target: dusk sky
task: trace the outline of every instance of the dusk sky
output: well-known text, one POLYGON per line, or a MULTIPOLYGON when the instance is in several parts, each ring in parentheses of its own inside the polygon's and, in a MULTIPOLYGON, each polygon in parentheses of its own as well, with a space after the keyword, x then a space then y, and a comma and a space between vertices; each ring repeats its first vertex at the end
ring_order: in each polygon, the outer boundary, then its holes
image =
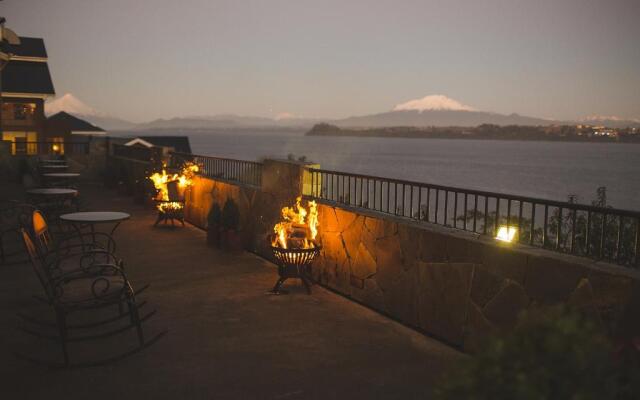
POLYGON ((640 118, 640 0, 546 0, 528 1, 506 0, 469 1, 357 0, 232 0, 139 1, 123 0, 5 0, 0 3, 0 15, 7 17, 7 26, 23 36, 44 37, 49 55, 49 62, 57 94, 71 93, 102 112, 135 121, 181 116, 231 113, 272 117, 284 112, 306 117, 344 117, 392 110, 397 104, 432 94, 443 94, 479 110, 570 120, 593 114, 640 118))

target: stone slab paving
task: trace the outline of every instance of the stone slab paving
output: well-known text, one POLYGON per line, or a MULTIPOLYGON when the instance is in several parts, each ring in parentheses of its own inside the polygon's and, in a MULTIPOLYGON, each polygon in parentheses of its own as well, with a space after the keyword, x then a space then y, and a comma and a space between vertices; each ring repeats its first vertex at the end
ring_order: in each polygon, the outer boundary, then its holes
MULTIPOLYGON (((52 358, 59 356, 57 344, 32 337, 16 329, 22 324, 15 317, 17 310, 46 317, 52 314, 29 296, 40 291, 29 265, 0 267, 0 388, 2 398, 13 399, 126 399, 130 398, 171 399, 189 398, 216 399, 379 399, 429 399, 432 385, 446 367, 463 356, 455 350, 318 286, 309 297, 296 281, 290 285, 291 295, 275 296, 265 294, 277 278, 275 266, 250 253, 228 254, 207 246, 204 232, 191 226, 173 229, 153 228, 155 213, 133 205, 130 198, 117 196, 96 187, 82 189, 81 194, 93 210, 126 211, 133 216, 116 230, 119 255, 126 259, 126 268, 133 284, 151 283, 151 287, 140 297, 149 302, 145 309, 157 308, 157 314, 144 325, 148 335, 168 329, 167 335, 141 353, 106 366, 67 370, 50 370, 14 357, 13 351, 52 358)), ((107 354, 136 344, 134 332, 127 332, 114 339, 71 347, 71 356, 81 358, 99 349, 107 354)))

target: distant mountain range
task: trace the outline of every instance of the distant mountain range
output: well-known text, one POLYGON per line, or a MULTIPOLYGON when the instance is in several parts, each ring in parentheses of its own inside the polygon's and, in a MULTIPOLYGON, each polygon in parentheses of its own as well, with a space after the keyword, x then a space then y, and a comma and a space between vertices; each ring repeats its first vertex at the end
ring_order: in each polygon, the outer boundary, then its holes
POLYGON ((434 126, 441 127, 448 126, 471 127, 483 124, 508 125, 548 125, 557 124, 557 121, 548 120, 524 116, 516 114, 506 115, 495 113, 477 111, 455 110, 396 110, 377 114, 362 116, 352 117, 331 122, 340 127, 394 127, 398 126, 415 127, 423 127, 434 126))
POLYGON ((108 131, 164 131, 169 130, 173 132, 177 130, 202 131, 220 129, 262 129, 271 130, 280 128, 297 129, 310 129, 315 123, 326 122, 345 128, 425 127, 433 126, 438 127, 448 126, 471 127, 483 124, 508 125, 529 125, 538 126, 576 124, 602 125, 613 128, 640 127, 640 120, 627 120, 616 117, 598 116, 591 116, 578 121, 559 121, 519 115, 514 113, 510 115, 481 111, 442 95, 431 95, 396 105, 392 111, 360 116, 355 116, 337 120, 313 118, 295 118, 285 113, 281 118, 270 118, 227 114, 223 115, 180 117, 168 119, 160 119, 143 123, 135 123, 99 112, 84 103, 71 94, 66 94, 44 105, 48 116, 64 110, 108 131))

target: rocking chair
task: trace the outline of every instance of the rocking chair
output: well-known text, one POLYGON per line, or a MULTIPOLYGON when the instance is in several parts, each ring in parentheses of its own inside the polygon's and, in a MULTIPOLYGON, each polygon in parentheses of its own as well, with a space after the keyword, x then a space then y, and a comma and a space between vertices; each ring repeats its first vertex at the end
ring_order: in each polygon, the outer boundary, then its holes
POLYGON ((32 205, 11 200, 0 200, 0 264, 5 265, 19 264, 29 261, 23 246, 20 231, 26 221, 35 209, 32 205))
MULTIPOLYGON (((65 367, 98 365, 114 361, 131 355, 149 346, 166 333, 162 332, 149 340, 145 340, 141 323, 155 314, 155 310, 142 317, 138 313, 144 302, 137 305, 135 292, 122 269, 118 265, 105 263, 95 263, 82 267, 83 274, 73 273, 52 275, 52 265, 50 260, 46 260, 38 254, 36 246, 29 234, 22 228, 21 234, 32 265, 45 294, 47 304, 53 308, 56 318, 56 323, 42 321, 22 315, 18 315, 26 322, 38 325, 38 330, 23 328, 26 333, 56 341, 61 344, 64 362, 53 366, 65 367), (68 343, 109 337, 126 331, 134 327, 137 332, 138 346, 117 356, 89 363, 71 363, 68 351, 68 343), (92 313, 96 310, 110 306, 118 306, 120 312, 116 316, 98 321, 78 324, 68 324, 67 320, 70 314, 85 311, 92 313), (81 329, 95 329, 129 316, 129 323, 123 327, 92 335, 70 335, 70 330, 81 329), (42 327, 57 328, 58 336, 42 334, 42 327), (122 312, 125 305, 129 308, 127 313, 122 312)), ((21 356, 35 362, 42 362, 25 356, 21 356)))

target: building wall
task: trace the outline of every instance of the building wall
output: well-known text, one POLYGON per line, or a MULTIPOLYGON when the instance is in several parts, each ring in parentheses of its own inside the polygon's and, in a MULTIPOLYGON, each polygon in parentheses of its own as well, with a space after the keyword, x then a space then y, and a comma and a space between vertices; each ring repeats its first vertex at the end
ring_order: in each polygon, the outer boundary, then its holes
MULTIPOLYGON (((593 318, 613 335, 640 331, 637 317, 640 313, 640 275, 637 271, 572 256, 565 256, 540 249, 504 244, 476 235, 366 211, 319 204, 319 235, 323 248, 312 269, 314 278, 318 283, 433 336, 471 352, 479 348, 484 337, 513 327, 520 312, 527 309, 567 304, 583 311, 593 318)), ((206 229, 206 216, 214 201, 222 206, 228 197, 238 202, 241 215, 241 227, 248 249, 272 260, 267 239, 280 215, 280 208, 291 204, 301 192, 304 181, 303 165, 266 160, 263 169, 263 184, 261 188, 252 188, 199 177, 187 196, 186 220, 206 229)))
POLYGON ((36 141, 42 140, 44 133, 45 120, 46 120, 44 112, 44 100, 37 98, 16 98, 4 97, 2 100, 4 111, 2 117, 2 131, 13 132, 35 132, 36 136, 36 141), (6 105, 11 103, 23 104, 26 103, 34 103, 36 106, 35 111, 32 117, 25 120, 17 120, 10 115, 11 113, 6 113, 6 105))

